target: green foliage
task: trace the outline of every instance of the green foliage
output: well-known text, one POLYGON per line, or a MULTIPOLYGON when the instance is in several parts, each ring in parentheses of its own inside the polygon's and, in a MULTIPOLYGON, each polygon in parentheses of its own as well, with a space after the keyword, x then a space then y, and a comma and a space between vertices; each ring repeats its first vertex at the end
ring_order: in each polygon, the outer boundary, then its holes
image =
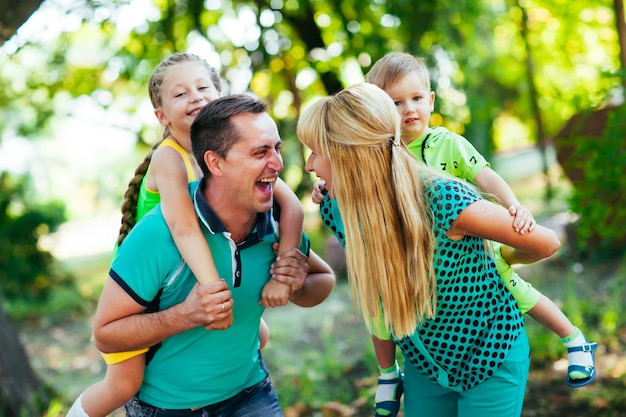
POLYGON ((626 166, 626 153, 624 136, 626 132, 626 106, 619 106, 609 113, 608 120, 600 137, 590 137, 580 136, 571 138, 570 142, 574 147, 576 158, 575 168, 581 170, 583 175, 575 187, 570 202, 571 210, 580 215, 577 225, 577 244, 579 249, 590 251, 593 257, 614 256, 626 250, 626 209, 626 195, 621 191, 626 189, 626 176, 623 171, 626 166))
POLYGON ((54 230, 65 218, 63 205, 58 202, 51 202, 44 204, 31 203, 32 199, 28 192, 28 183, 26 177, 20 178, 11 177, 6 171, 0 174, 0 288, 7 302, 19 300, 27 302, 42 302, 49 294, 51 289, 67 278, 55 270, 55 264, 53 256, 47 251, 41 249, 38 244, 40 237, 54 230))
MULTIPOLYGON (((467 136, 487 158, 494 149, 494 135, 504 147, 510 135, 526 144, 534 144, 535 120, 529 97, 528 79, 534 79, 547 136, 558 130, 566 118, 580 109, 601 102, 616 81, 600 74, 619 71, 617 32, 613 29, 611 2, 604 0, 592 3, 575 2, 564 8, 562 0, 541 0, 526 4, 528 39, 521 38, 521 12, 517 2, 478 2, 473 0, 425 2, 402 0, 383 2, 335 0, 330 1, 292 0, 286 2, 237 0, 219 2, 155 0, 130 11, 126 2, 89 2, 75 14, 83 24, 76 30, 27 44, 10 56, 0 57, 3 72, 0 79, 6 88, 0 92, 0 138, 7 133, 33 138, 50 126, 52 119, 67 115, 74 108, 68 99, 87 95, 100 106, 135 115, 147 100, 146 84, 149 75, 159 61, 172 52, 186 50, 203 55, 222 72, 225 93, 248 90, 268 101, 287 144, 295 144, 285 168, 301 169, 304 162, 292 128, 303 106, 319 95, 331 94, 344 86, 362 80, 373 63, 391 49, 425 57, 432 72, 433 87, 437 95, 432 122, 467 136), (122 32, 118 23, 129 13, 137 13, 133 26, 122 32), (493 121, 513 118, 518 129, 493 121), (527 74, 526 57, 534 61, 534 74, 527 74)), ((302 195, 311 184, 308 176, 295 177, 288 183, 302 195)), ((153 142, 144 134, 143 120, 136 118, 131 128, 139 141, 153 142)))
POLYGON ((626 257, 609 260, 601 263, 595 262, 549 261, 525 266, 519 271, 544 294, 555 302, 575 326, 579 327, 589 341, 596 341, 599 345, 595 355, 598 378, 594 383, 582 390, 571 390, 565 386, 564 379, 567 354, 557 335, 533 320, 530 316, 526 315, 526 327, 531 347, 531 370, 523 416, 548 417, 572 415, 607 417, 621 416, 625 407, 623 392, 626 376, 623 366, 617 365, 623 361, 625 350, 624 330, 626 326, 626 311, 623 301, 626 294, 626 257))
MULTIPOLYGON (((532 367, 523 417, 557 417, 569 415, 593 415, 599 417, 623 416, 624 402, 623 390, 626 379, 620 364, 624 354, 623 330, 626 326, 626 309, 623 302, 626 292, 626 258, 602 265, 540 262, 523 268, 520 273, 556 302, 575 325, 579 326, 590 340, 598 341, 600 346, 596 356, 600 374, 596 382, 583 390, 569 390, 563 382, 564 370, 555 371, 553 366, 556 361, 566 359, 566 352, 558 337, 529 317, 525 318, 531 347, 532 367), (549 407, 543 403, 558 397, 549 407), (550 407, 563 407, 557 412, 550 407)), ((358 409, 352 416, 370 416, 375 391, 377 372, 375 359, 370 339, 360 317, 353 308, 348 285, 340 282, 327 301, 314 308, 304 309, 291 305, 267 310, 264 316, 271 330, 270 342, 262 353, 283 408, 295 411, 284 415, 328 415, 322 410, 330 401, 358 409), (307 409, 307 413, 296 413, 307 409)), ((65 390, 79 392, 90 383, 100 380, 101 376, 93 376, 91 381, 77 378, 77 369, 58 369, 47 377, 51 381, 67 381, 74 389, 64 386, 65 390)), ((48 416, 58 415, 61 400, 66 411, 74 398, 58 399, 50 405, 48 416)), ((73 276, 83 276, 85 265, 72 264, 73 276)), ((54 363, 73 360, 70 351, 65 358, 53 357, 54 363)), ((107 271, 103 263, 95 276, 100 276, 107 271)), ((66 331, 77 334, 77 328, 65 327, 66 331)), ((93 280, 93 293, 98 291, 98 284, 93 280)))
POLYGON ((270 328, 270 342, 263 352, 274 386, 284 408, 303 404, 309 409, 320 410, 326 402, 335 401, 347 405, 359 398, 365 398, 368 405, 372 403, 373 387, 376 382, 377 368, 371 340, 360 316, 356 312, 353 306, 348 285, 344 282, 337 285, 331 297, 319 306, 312 309, 304 309, 291 305, 274 309, 266 310, 264 317, 270 328))

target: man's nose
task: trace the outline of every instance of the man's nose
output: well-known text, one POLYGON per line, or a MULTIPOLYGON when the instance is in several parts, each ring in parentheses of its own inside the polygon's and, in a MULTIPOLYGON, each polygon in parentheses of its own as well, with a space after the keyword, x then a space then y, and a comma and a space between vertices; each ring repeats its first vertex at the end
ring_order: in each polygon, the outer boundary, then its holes
POLYGON ((275 151, 269 161, 268 165, 273 169, 279 172, 282 172, 283 168, 284 168, 282 155, 281 155, 280 151, 275 151))

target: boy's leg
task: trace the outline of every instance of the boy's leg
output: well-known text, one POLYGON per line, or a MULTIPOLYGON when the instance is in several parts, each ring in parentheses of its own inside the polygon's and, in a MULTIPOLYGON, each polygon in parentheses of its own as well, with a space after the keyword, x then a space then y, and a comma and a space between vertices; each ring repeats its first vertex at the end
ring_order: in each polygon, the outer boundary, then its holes
POLYGON ((575 387, 586 385, 594 380, 596 372, 595 368, 593 351, 598 344, 589 344, 581 331, 573 325, 561 310, 551 300, 544 296, 542 298, 537 305, 528 312, 535 320, 558 335, 568 352, 568 375, 567 379, 568 385, 575 387))
POLYGON ((530 364, 530 351, 526 333, 523 329, 517 340, 513 345, 505 360, 492 377, 475 387, 462 393, 458 405, 458 417, 519 417, 522 412, 525 390, 530 364))
POLYGON ((586 386, 595 380, 596 374, 593 351, 597 348, 597 343, 588 343, 586 338, 578 328, 575 328, 574 332, 569 336, 561 339, 568 352, 568 374, 566 378, 566 384, 571 387, 576 388, 586 386))
POLYGON ((568 337, 574 333, 576 329, 567 317, 554 302, 545 296, 543 294, 536 305, 527 312, 531 317, 542 325, 556 334, 561 338, 565 338, 568 337))
POLYGON ((372 340, 380 372, 380 376, 378 379, 378 385, 375 397, 374 413, 376 417, 396 417, 400 408, 400 398, 403 392, 402 379, 402 375, 395 359, 396 344, 391 340, 383 340, 372 335, 372 340))
POLYGON ((525 314, 530 310, 535 307, 543 295, 529 283, 522 279, 506 261, 502 257, 500 251, 500 244, 494 242, 494 261, 497 270, 506 287, 514 298, 521 313, 525 314))
POLYGON ((572 387, 578 387, 587 385, 595 379, 596 375, 593 350, 598 346, 594 343, 590 344, 580 330, 575 327, 567 317, 554 302, 542 294, 519 276, 504 260, 501 256, 498 245, 494 245, 495 254, 494 259, 496 267, 506 286, 515 299, 522 314, 528 313, 534 319, 548 329, 558 335, 568 352, 568 375, 565 382, 572 387))

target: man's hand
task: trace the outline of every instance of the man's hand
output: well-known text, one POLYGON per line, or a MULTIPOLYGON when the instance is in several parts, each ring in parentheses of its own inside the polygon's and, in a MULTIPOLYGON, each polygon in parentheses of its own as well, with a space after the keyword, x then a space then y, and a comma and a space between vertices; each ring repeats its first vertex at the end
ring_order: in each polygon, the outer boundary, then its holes
MULTIPOLYGON (((291 292, 296 291, 302 287, 309 271, 308 258, 297 249, 294 248, 287 251, 277 257, 270 270, 271 278, 276 280, 291 287, 291 292)), ((276 242, 273 247, 275 251, 279 250, 276 242)))
POLYGON ((193 324, 191 327, 203 326, 208 330, 224 330, 232 325, 233 319, 233 304, 232 295, 225 281, 221 280, 202 285, 197 283, 181 305, 181 313, 193 324))

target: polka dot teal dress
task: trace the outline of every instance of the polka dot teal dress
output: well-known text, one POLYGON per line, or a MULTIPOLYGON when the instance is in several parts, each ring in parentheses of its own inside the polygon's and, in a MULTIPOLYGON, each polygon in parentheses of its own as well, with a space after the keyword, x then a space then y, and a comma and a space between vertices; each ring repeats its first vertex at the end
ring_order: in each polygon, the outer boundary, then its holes
MULTIPOLYGON (((436 242, 434 260, 437 279, 437 305, 436 316, 432 319, 422 321, 411 336, 396 341, 403 353, 406 366, 413 365, 424 375, 440 385, 455 391, 466 391, 492 376, 501 364, 523 328, 523 319, 512 296, 506 289, 496 270, 494 262, 486 251, 482 239, 467 236, 459 241, 447 239, 447 233, 454 220, 468 206, 481 198, 463 184, 452 181, 433 178, 425 181, 424 192, 432 209, 436 242)), ((324 222, 345 246, 343 226, 336 201, 326 197, 319 208, 324 222)))

